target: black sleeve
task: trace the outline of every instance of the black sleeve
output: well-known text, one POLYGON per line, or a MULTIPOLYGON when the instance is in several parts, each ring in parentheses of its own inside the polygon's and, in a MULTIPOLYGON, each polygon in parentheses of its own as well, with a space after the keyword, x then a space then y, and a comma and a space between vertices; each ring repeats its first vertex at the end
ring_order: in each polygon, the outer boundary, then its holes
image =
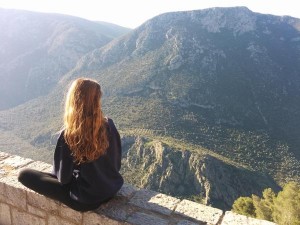
POLYGON ((118 131, 117 130, 116 128, 116 137, 118 152, 118 156, 117 167, 119 171, 121 167, 121 165, 122 152, 121 141, 120 136, 118 131))
POLYGON ((109 119, 109 123, 111 135, 112 143, 114 149, 112 150, 116 151, 115 154, 115 165, 118 171, 120 170, 121 166, 122 151, 121 142, 120 136, 118 131, 112 119, 109 119))
POLYGON ((63 132, 59 136, 55 150, 54 157, 53 170, 53 174, 57 177, 59 182, 63 184, 67 184, 71 182, 74 168, 74 164, 73 159, 71 155, 71 153, 66 143, 65 142, 63 132))

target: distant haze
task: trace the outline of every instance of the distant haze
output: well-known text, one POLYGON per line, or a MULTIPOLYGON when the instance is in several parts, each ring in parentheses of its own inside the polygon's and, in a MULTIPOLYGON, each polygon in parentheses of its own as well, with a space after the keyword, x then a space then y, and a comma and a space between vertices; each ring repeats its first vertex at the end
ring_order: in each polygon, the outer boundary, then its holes
POLYGON ((221 7, 244 6, 248 7, 252 11, 266 14, 281 15, 289 15, 293 17, 300 18, 300 12, 297 6, 297 1, 293 0, 288 0, 284 1, 280 0, 267 1, 251 0, 213 0, 207 1, 185 0, 166 0, 162 1, 156 0, 139 1, 131 0, 124 1, 118 0, 114 0, 106 1, 102 4, 92 0, 87 0, 83 1, 77 0, 12 0, 0 0, 0 7, 18 9, 23 9, 33 11, 59 13, 76 16, 96 21, 105 21, 120 25, 125 27, 134 28, 140 25, 147 20, 162 13, 174 11, 194 10, 215 7, 221 7))

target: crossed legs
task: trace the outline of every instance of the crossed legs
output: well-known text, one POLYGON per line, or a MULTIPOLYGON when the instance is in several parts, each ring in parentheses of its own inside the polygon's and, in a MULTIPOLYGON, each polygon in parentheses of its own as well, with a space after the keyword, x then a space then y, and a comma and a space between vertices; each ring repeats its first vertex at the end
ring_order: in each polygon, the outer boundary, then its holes
POLYGON ((82 211, 82 212, 86 211, 93 210, 99 207, 100 203, 94 204, 84 204, 77 201, 71 198, 69 193, 70 189, 70 185, 63 185, 59 182, 55 176, 49 173, 46 173, 32 169, 23 169, 20 173, 18 177, 19 182, 21 182, 25 186, 33 190, 38 193, 50 198, 61 202, 71 208, 77 211, 82 211))

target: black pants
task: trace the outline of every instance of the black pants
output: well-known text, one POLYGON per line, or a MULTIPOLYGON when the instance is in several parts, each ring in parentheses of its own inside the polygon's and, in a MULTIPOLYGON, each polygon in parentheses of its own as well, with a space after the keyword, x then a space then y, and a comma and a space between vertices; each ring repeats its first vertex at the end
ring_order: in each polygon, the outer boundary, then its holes
POLYGON ((67 206, 77 211, 81 211, 82 212, 97 209, 100 205, 100 203, 94 204, 84 204, 77 201, 71 198, 69 193, 70 189, 69 185, 63 185, 59 182, 55 176, 49 173, 46 173, 31 169, 25 169, 20 172, 18 179, 23 185, 33 190, 38 193, 46 196, 54 200, 60 201, 67 206))

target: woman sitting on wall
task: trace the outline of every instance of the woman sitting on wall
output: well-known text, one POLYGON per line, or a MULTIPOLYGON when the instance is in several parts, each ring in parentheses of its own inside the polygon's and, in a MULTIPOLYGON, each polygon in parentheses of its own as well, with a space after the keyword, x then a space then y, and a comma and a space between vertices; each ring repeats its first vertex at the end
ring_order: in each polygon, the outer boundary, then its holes
POLYGON ((79 211, 86 211, 98 208, 100 204, 112 198, 119 190, 123 184, 123 179, 119 172, 121 164, 121 143, 119 134, 112 120, 103 116, 101 108, 101 98, 102 94, 100 86, 96 81, 90 79, 80 78, 74 81, 69 89, 65 103, 64 122, 64 128, 58 139, 54 155, 53 172, 50 174, 31 169, 25 169, 20 172, 18 179, 22 184, 31 189, 50 198, 61 202, 73 209, 79 211))

